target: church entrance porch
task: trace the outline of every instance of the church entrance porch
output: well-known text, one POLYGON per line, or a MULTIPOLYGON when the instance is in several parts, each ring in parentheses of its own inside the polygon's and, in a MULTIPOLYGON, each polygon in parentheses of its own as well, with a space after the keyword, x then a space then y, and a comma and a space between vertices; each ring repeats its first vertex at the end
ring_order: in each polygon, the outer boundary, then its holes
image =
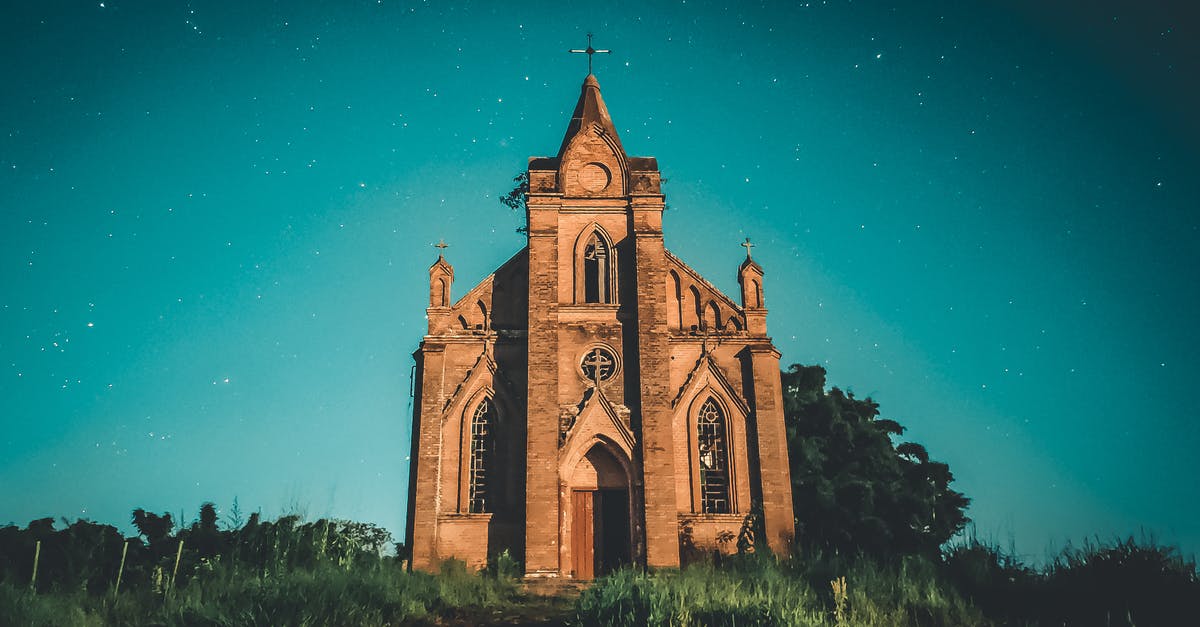
POLYGON ((581 580, 590 580, 615 570, 631 562, 631 521, 629 483, 625 468, 604 445, 596 444, 580 459, 571 478, 569 490, 569 501, 565 510, 569 540, 564 548, 568 548, 571 577, 581 580))

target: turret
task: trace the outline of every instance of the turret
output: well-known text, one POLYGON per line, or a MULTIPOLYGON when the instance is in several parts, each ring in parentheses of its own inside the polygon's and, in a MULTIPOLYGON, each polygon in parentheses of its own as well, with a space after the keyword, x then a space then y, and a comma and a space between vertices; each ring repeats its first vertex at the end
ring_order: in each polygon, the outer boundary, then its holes
MULTIPOLYGON (((430 298, 427 310, 428 325, 428 333, 432 335, 445 329, 451 310, 451 289, 454 277, 453 267, 444 258, 440 252, 438 258, 431 266, 429 270, 430 280, 430 298)), ((439 243, 439 248, 445 249, 444 243, 439 243)))
POLYGON ((742 246, 746 247, 747 257, 739 268, 738 281, 741 288, 742 305, 745 312, 747 327, 747 332, 751 335, 766 336, 766 311, 763 293, 763 269, 757 263, 752 260, 751 251, 753 245, 747 237, 742 246))

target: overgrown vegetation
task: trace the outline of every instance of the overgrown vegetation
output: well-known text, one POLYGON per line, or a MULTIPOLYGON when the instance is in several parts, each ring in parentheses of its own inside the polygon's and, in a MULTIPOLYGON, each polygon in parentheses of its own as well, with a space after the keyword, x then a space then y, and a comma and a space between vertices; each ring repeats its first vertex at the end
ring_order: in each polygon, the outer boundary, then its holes
POLYGON ((922 626, 1016 626, 1027 627, 1076 626, 1134 627, 1191 625, 1200 614, 1200 583, 1195 562, 1181 558, 1177 550, 1146 539, 1129 538, 1068 548, 1048 565, 1036 570, 993 546, 975 541, 962 542, 938 557, 915 555, 886 560, 861 555, 850 557, 812 549, 779 561, 750 554, 736 555, 672 572, 640 573, 621 571, 601 580, 583 593, 575 613, 580 625, 750 626, 754 625, 887 627, 922 626))
POLYGON ((1034 569, 996 546, 971 539, 953 545, 944 552, 941 569, 946 580, 998 624, 1031 625, 1109 625, 1117 626, 1190 625, 1200 616, 1200 578, 1194 558, 1185 558, 1177 548, 1160 544, 1152 537, 1131 537, 1106 542, 1090 541, 1078 546, 1068 546, 1041 568, 1034 569))
MULTIPOLYGON (((439 574, 409 573, 395 557, 384 553, 387 533, 371 525, 325 520, 302 524, 294 515, 263 523, 253 516, 241 527, 215 530, 206 522, 164 532, 166 516, 141 515, 151 536, 131 539, 124 569, 119 560, 125 542, 114 528, 79 520, 57 531, 50 520, 35 521, 25 528, 0 527, 0 625, 401 625, 450 621, 472 625, 507 609, 506 625, 520 619, 519 564, 504 553, 484 572, 470 573, 461 562, 447 562, 439 574), (37 538, 43 541, 35 580, 32 571, 37 538)), ((679 571, 642 572, 626 569, 600 580, 581 595, 573 610, 560 606, 561 619, 581 625, 1013 626, 1094 625, 1138 627, 1187 624, 1200 613, 1200 578, 1195 561, 1147 537, 1069 547, 1041 568, 1032 568, 999 548, 974 540, 958 542, 939 556, 914 555, 884 558, 807 547, 780 561, 745 544, 738 555, 718 556, 679 571)))
POLYGON ((370 524, 325 519, 307 523, 292 515, 265 523, 254 513, 242 524, 218 528, 215 506, 205 503, 195 524, 177 529, 169 514, 157 515, 138 509, 132 516, 140 537, 125 540, 114 527, 79 520, 55 531, 53 519, 35 520, 23 530, 11 525, 0 529, 0 625, 396 625, 508 606, 518 590, 509 564, 504 572, 484 576, 469 572, 461 562, 446 562, 440 574, 409 573, 390 551, 390 533, 370 524))
POLYGON ((808 625, 821 624, 820 602, 803 580, 790 576, 771 562, 750 557, 716 566, 712 564, 693 566, 682 571, 647 574, 624 569, 601 580, 583 593, 577 605, 577 618, 582 625, 640 626, 645 625, 808 625))

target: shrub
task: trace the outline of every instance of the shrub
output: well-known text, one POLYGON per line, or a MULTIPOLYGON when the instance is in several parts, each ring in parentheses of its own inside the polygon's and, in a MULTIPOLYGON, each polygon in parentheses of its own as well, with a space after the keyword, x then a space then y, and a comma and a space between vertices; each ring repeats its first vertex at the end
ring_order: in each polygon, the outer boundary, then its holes
POLYGON ((488 574, 498 579, 504 579, 514 581, 521 578, 523 574, 523 570, 519 561, 515 559, 507 548, 506 548, 492 558, 488 565, 487 570, 488 574))
POLYGON ((1200 579, 1194 559, 1185 559, 1175 547, 1160 545, 1151 536, 1136 540, 1131 536, 1123 540, 1119 538, 1110 544, 1086 542, 1079 548, 1069 546, 1048 566, 1046 576, 1046 606, 1042 615, 1046 618, 1073 624, 1122 625, 1134 626, 1173 625, 1200 616, 1200 579))
POLYGON ((86 595, 79 593, 52 595, 40 595, 23 587, 19 587, 6 583, 0 583, 0 616, 6 625, 21 625, 31 627, 98 627, 107 624, 101 617, 86 611, 83 601, 86 595))
POLYGON ((943 572, 946 580, 986 615, 994 619, 1010 622, 1022 622, 1036 618, 1041 613, 1035 609, 1042 605, 1043 593, 1040 574, 1024 564, 1010 552, 1005 552, 997 546, 971 537, 948 548, 943 557, 943 572))

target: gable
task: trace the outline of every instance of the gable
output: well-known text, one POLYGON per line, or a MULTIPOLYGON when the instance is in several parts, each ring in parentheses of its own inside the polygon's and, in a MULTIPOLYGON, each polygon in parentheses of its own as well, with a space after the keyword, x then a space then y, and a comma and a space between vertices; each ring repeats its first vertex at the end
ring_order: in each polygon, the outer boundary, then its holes
POLYGON ((491 350, 486 345, 482 350, 472 366, 468 368, 461 380, 447 398, 442 408, 443 418, 463 412, 470 403, 474 399, 483 391, 506 407, 506 414, 518 415, 515 410, 524 406, 520 401, 521 398, 510 381, 499 370, 491 350))
POLYGON ((691 403, 707 390, 724 398, 725 402, 730 404, 744 416, 750 414, 750 408, 740 394, 734 389, 724 371, 712 358, 708 353, 703 353, 672 401, 672 405, 677 411, 691 403))
POLYGON ((560 451, 559 473, 565 478, 575 470, 579 461, 598 442, 603 442, 614 452, 620 451, 626 461, 632 459, 636 445, 636 438, 630 426, 630 410, 625 406, 612 403, 600 389, 592 388, 579 405, 561 407, 559 443, 560 451))

